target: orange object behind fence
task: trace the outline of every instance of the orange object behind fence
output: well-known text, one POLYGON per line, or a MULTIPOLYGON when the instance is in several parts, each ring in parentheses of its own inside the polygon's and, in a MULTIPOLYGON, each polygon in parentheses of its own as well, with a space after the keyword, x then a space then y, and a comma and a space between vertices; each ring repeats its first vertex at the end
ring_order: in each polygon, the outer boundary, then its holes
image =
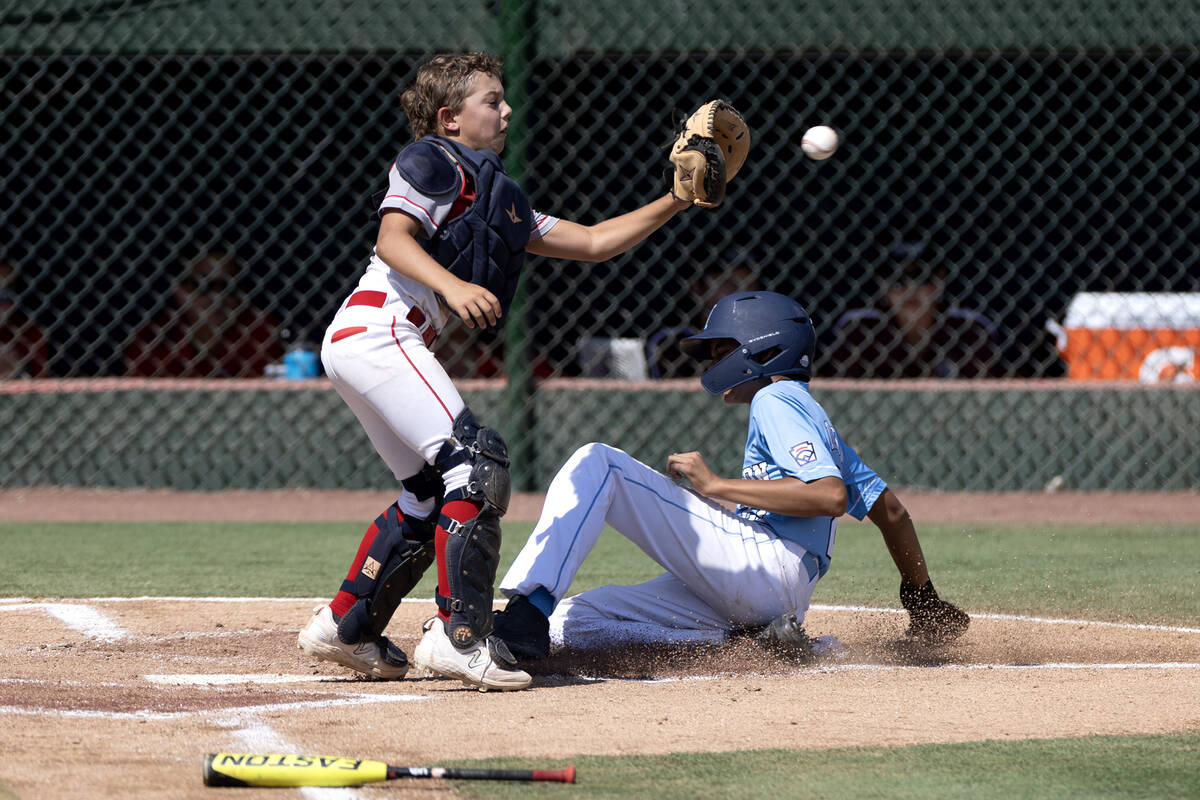
POLYGON ((1059 338, 1060 353, 1068 365, 1068 378, 1078 380, 1132 380, 1147 383, 1200 381, 1200 293, 1079 293, 1071 300, 1059 338))

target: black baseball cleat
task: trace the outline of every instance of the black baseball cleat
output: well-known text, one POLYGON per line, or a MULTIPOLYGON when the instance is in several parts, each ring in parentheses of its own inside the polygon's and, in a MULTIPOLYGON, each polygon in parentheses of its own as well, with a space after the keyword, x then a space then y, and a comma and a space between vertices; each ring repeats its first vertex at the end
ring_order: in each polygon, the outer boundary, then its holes
POLYGON ((505 609, 494 615, 494 635, 504 642, 513 656, 522 661, 533 661, 545 659, 549 656, 550 646, 548 618, 523 595, 515 595, 509 601, 505 609))
POLYGON ((813 656, 813 642, 794 613, 788 613, 778 617, 765 625, 738 630, 735 635, 746 636, 771 655, 790 661, 805 662, 813 656))

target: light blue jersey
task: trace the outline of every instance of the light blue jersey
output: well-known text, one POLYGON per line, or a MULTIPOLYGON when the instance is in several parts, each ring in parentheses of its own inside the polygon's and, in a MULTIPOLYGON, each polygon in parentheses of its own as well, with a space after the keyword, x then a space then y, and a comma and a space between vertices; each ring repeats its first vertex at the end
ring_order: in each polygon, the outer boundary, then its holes
MULTIPOLYGON (((793 477, 808 482, 831 476, 839 477, 845 483, 848 495, 848 513, 860 520, 864 517, 886 487, 886 483, 865 464, 854 450, 843 441, 819 403, 811 396, 807 382, 781 379, 756 392, 751 404, 749 428, 742 469, 742 478, 765 480, 793 477)), ((820 558, 820 573, 825 574, 831 559, 836 525, 833 517, 795 517, 739 505, 737 515, 766 524, 780 537, 796 542, 820 558)))

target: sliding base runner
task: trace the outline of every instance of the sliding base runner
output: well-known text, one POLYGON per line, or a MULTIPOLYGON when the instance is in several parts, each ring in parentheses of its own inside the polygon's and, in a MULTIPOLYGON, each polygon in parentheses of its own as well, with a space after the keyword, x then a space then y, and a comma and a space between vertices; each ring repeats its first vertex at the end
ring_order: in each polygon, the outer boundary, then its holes
POLYGON ((309 786, 342 787, 402 778, 427 778, 461 780, 502 780, 575 783, 575 769, 573 765, 560 770, 519 770, 389 766, 383 762, 330 756, 283 754, 218 753, 205 755, 203 773, 204 785, 214 787, 292 787, 309 786))

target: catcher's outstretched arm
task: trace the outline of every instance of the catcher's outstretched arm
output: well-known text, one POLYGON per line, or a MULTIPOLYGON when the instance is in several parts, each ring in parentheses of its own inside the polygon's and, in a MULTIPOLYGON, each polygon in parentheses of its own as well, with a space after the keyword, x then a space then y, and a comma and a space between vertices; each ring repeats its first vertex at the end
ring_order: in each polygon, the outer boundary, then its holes
POLYGON ((589 226, 562 219, 543 236, 530 241, 526 249, 536 255, 582 261, 603 261, 622 253, 639 243, 683 209, 689 208, 691 204, 674 198, 668 194, 633 211, 589 226))

